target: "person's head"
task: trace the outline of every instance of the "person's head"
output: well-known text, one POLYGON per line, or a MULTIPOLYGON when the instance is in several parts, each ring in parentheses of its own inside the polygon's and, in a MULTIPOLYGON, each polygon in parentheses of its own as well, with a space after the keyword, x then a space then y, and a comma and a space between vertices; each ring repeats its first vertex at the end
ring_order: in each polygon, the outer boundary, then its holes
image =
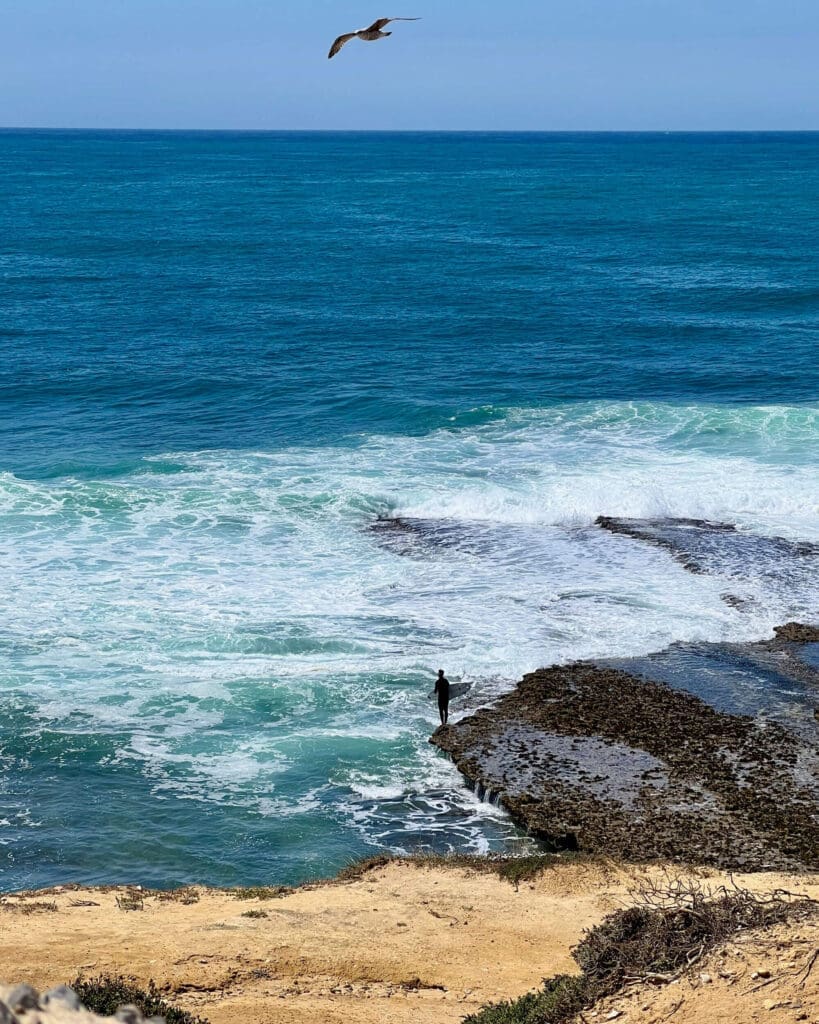
POLYGON ((439 669, 438 671, 438 675, 439 677, 443 677, 444 675, 444 671, 443 669, 439 669))

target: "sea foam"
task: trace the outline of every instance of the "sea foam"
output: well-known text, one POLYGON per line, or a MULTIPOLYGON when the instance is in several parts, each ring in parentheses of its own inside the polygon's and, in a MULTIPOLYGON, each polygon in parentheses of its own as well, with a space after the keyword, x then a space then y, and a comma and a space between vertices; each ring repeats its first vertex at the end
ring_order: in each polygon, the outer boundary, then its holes
MULTIPOLYGON (((170 800, 184 835, 193 835, 203 814, 207 829, 253 835, 264 820, 271 855, 294 865, 311 842, 329 843, 330 855, 360 843, 406 850, 419 845, 484 849, 509 841, 513 831, 502 816, 463 789, 453 768, 426 748, 437 712, 426 696, 437 667, 475 684, 456 714, 481 704, 536 666, 580 658, 642 655, 676 641, 757 640, 787 618, 819 619, 816 558, 783 563, 782 574, 728 558, 696 576, 661 548, 597 528, 596 517, 693 517, 733 524, 750 536, 819 539, 818 413, 807 408, 721 408, 621 403, 581 403, 540 410, 518 409, 419 437, 374 435, 346 445, 266 451, 173 452, 158 459, 180 471, 152 473, 153 459, 142 460, 130 473, 23 481, 5 473, 0 480, 0 520, 9 602, 0 636, 4 713, 15 721, 7 752, 15 766, 18 803, 32 795, 54 828, 62 789, 47 781, 50 760, 151 821, 170 800), (406 543, 397 546, 372 527, 385 518, 411 524, 406 543)), ((127 844, 113 856, 127 861, 127 844)))

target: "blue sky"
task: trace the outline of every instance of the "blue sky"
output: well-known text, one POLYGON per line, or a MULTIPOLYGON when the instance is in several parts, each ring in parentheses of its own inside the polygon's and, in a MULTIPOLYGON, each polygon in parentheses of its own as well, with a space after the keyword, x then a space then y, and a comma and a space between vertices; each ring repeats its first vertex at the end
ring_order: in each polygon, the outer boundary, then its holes
POLYGON ((819 129, 819 0, 434 0, 129 0, 6 0, 0 7, 0 126, 109 127, 631 130, 636 129, 819 129), (375 44, 353 43, 331 63, 325 56, 334 36, 387 15, 422 16, 423 22, 396 26, 392 39, 375 44))

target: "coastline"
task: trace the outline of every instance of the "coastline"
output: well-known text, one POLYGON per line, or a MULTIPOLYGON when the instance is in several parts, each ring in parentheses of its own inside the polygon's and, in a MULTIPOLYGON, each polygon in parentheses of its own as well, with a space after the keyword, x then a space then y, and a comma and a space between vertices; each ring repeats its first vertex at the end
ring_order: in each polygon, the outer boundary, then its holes
POLYGON ((623 1019, 624 1024, 819 1024, 819 626, 819 522, 814 197, 819 186, 819 137, 644 134, 386 134, 62 133, 0 133, 6 353, 0 500, 7 598, 0 640, 0 1024, 59 1024, 2 986, 32 982, 42 993, 86 979, 87 1008, 106 1015, 131 999, 99 1006, 90 990, 121 975, 168 996, 169 1024, 577 1024, 623 1019), (438 664, 473 687, 443 731, 425 692, 438 664), (334 877, 287 886, 375 850, 525 850, 519 858, 375 856, 334 877), (579 950, 606 937, 621 974, 597 988, 579 950), (563 984, 561 1016, 496 1008, 506 1000, 549 999, 563 984), (698 941, 674 950, 656 936, 682 932, 698 941), (566 988, 591 1015, 566 1016, 566 988))
MULTIPOLYGON (((578 662, 529 673, 513 692, 435 734, 430 741, 448 754, 471 784, 500 803, 519 824, 558 853, 519 858, 377 856, 351 866, 335 878, 285 886, 224 890, 193 886, 170 892, 118 886, 63 886, 0 896, 0 978, 45 989, 100 975, 156 987, 173 1005, 215 1024, 241 1019, 248 1024, 450 1024, 538 990, 543 978, 578 974, 572 955, 580 940, 659 885, 694 886, 716 899, 739 892, 819 901, 819 839, 816 752, 806 739, 772 719, 764 721, 715 709, 695 695, 608 663, 578 662)), ((722 942, 695 971, 683 972, 671 982, 626 985, 594 1006, 605 1019, 634 1016, 653 1024, 674 1015, 679 1024, 751 1019, 762 1009, 773 1023, 793 1019, 793 1008, 819 1014, 819 979, 802 986, 790 965, 810 966, 810 953, 819 947, 819 915, 813 913, 722 942), (747 983, 756 972, 777 988, 747 983)), ((740 657, 805 687, 819 686, 819 672, 806 655, 819 641, 817 626, 789 622, 767 640, 745 645, 705 645, 708 658, 740 657)))

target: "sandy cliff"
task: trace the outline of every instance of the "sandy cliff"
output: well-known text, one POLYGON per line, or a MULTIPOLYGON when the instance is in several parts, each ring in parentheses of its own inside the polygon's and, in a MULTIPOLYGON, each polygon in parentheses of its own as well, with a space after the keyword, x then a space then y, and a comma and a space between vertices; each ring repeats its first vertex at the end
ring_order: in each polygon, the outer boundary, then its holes
MULTIPOLYGON (((191 890, 172 899, 125 890, 68 890, 4 898, 0 910, 0 978, 29 982, 42 990, 71 980, 78 974, 125 973, 143 984, 153 977, 174 1002, 218 1024, 405 1024, 450 1024, 487 1002, 512 997, 538 987, 544 976, 577 970, 569 952, 585 930, 628 902, 639 880, 660 870, 624 867, 611 863, 566 863, 516 887, 495 875, 451 867, 421 868, 402 862, 379 867, 350 882, 309 887, 269 900, 262 894, 191 890)), ((800 973, 819 944, 819 923, 803 923, 772 933, 742 938, 677 985, 632 992, 605 1008, 651 1024, 666 1020, 672 1011, 675 1024, 766 1020, 771 1024, 819 1018, 819 969, 814 970, 800 989, 800 973), (757 991, 751 973, 770 970, 774 980, 757 991), (710 972, 712 982, 701 984, 700 972, 710 972)), ((785 888, 819 897, 819 876, 767 875, 737 878, 758 892, 785 888)), ((696 872, 715 886, 728 879, 717 872, 696 872)))

